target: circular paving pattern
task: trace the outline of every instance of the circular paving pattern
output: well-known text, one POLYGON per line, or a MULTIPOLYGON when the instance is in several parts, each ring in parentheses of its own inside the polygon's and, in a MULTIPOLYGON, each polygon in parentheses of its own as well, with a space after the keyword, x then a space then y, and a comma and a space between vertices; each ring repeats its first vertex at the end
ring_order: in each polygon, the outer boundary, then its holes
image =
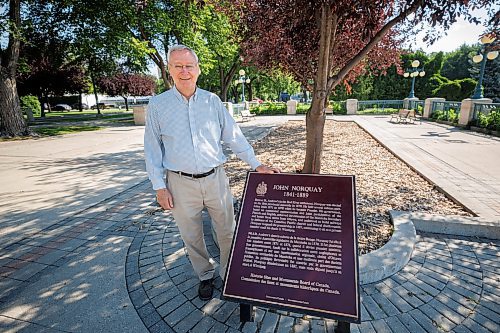
MULTIPOLYGON (((499 242, 451 236, 445 237, 433 234, 419 234, 411 260, 401 271, 382 281, 362 286, 362 325, 351 325, 351 332, 499 332, 500 305, 500 283, 499 242)), ((242 325, 239 320, 239 304, 219 299, 222 283, 220 277, 215 280, 216 291, 213 299, 207 302, 200 300, 197 295, 199 281, 192 269, 177 228, 170 213, 157 212, 148 218, 147 227, 135 237, 129 249, 126 265, 126 276, 129 295, 139 315, 150 332, 334 332, 336 321, 294 313, 257 307, 255 311, 255 320, 242 325)), ((204 215, 207 248, 214 259, 218 261, 218 249, 212 238, 207 215, 204 215)))

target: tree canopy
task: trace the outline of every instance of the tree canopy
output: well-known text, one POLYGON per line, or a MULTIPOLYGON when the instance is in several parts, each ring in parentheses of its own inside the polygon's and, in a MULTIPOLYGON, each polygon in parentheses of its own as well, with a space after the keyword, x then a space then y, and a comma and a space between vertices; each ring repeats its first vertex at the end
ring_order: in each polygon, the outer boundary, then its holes
POLYGON ((99 78, 98 85, 101 90, 110 96, 120 96, 124 98, 127 111, 128 109, 128 96, 144 96, 151 95, 155 92, 156 84, 154 78, 144 75, 132 73, 119 73, 112 76, 107 76, 99 78))
POLYGON ((242 47, 244 56, 261 68, 281 68, 293 75, 295 79, 314 91, 312 105, 307 115, 307 146, 303 172, 320 173, 324 122, 327 99, 331 91, 340 83, 352 81, 368 69, 383 72, 399 60, 399 40, 414 27, 424 23, 430 26, 441 28, 428 31, 426 38, 431 42, 437 38, 440 31, 447 30, 459 14, 471 21, 479 21, 470 14, 470 9, 482 7, 491 9, 494 5, 488 0, 452 0, 443 2, 439 0, 376 0, 372 1, 332 0, 313 1, 303 0, 279 0, 271 2, 252 0, 240 0, 236 1, 222 1, 219 6, 232 16, 233 20, 241 24, 243 39, 242 47))

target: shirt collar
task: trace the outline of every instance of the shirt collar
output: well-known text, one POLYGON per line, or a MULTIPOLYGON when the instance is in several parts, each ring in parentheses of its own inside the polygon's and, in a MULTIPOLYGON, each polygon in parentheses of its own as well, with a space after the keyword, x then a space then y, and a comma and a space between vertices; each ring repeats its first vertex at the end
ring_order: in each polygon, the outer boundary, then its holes
MULTIPOLYGON (((188 102, 188 101, 185 96, 182 95, 177 89, 175 85, 174 85, 172 89, 174 93, 174 94, 180 101, 184 102, 188 102)), ((198 88, 196 87, 194 94, 190 98, 194 100, 192 101, 196 101, 197 99, 198 88)))

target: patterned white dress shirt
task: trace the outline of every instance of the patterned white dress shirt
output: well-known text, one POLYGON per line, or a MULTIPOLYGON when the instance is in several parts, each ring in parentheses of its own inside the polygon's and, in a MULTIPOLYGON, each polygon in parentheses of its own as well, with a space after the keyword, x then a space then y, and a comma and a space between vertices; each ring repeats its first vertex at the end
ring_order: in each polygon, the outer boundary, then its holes
POLYGON ((227 144, 236 155, 254 169, 261 164, 256 158, 253 149, 246 139, 238 126, 217 95, 197 87, 195 93, 188 101, 175 87, 167 91, 151 98, 147 107, 146 123, 144 139, 144 148, 146 169, 154 190, 165 188, 165 171, 169 170, 195 174, 205 173, 222 164, 226 161, 221 141, 227 144))

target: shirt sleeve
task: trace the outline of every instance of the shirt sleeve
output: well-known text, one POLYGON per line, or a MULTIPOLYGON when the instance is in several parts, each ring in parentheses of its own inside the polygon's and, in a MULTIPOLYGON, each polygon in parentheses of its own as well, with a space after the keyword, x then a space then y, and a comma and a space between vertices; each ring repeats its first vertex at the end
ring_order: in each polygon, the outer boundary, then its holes
POLYGON ((154 190, 166 188, 163 164, 164 148, 162 142, 157 110, 157 103, 155 100, 151 100, 147 107, 144 140, 144 150, 146 169, 154 190))
POLYGON ((253 149, 243 134, 241 130, 222 102, 218 98, 218 109, 221 120, 221 137, 224 143, 226 143, 236 155, 239 158, 248 164, 253 169, 257 168, 261 164, 256 157, 253 149))

